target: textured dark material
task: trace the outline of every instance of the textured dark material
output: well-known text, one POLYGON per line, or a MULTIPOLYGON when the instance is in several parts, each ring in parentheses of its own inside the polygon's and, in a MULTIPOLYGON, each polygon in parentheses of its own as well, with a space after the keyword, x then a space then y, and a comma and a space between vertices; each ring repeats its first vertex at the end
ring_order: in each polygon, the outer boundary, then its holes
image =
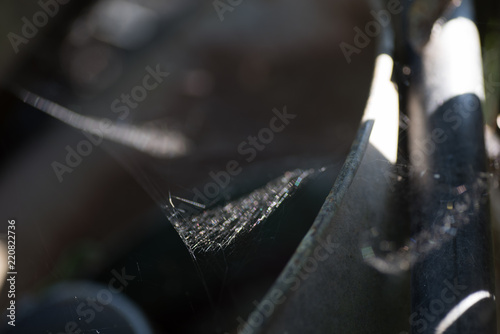
POLYGON ((366 250, 375 248, 375 243, 367 243, 367 235, 379 230, 383 235, 394 223, 395 200, 400 194, 390 190, 391 186, 387 181, 386 174, 391 166, 380 152, 368 142, 373 121, 368 121, 362 125, 349 155, 312 227, 304 238, 278 279, 240 329, 242 333, 281 333, 285 327, 288 334, 304 333, 398 333, 406 329, 409 300, 406 275, 387 275, 366 260, 370 256, 366 250), (383 206, 392 210, 380 210, 383 206))

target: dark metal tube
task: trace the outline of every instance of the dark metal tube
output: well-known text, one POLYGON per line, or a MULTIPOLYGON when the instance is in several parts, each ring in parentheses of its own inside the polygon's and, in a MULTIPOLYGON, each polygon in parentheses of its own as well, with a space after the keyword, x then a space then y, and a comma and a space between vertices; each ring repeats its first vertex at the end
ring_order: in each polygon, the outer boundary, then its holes
POLYGON ((411 122, 409 134, 409 147, 412 170, 411 185, 414 192, 411 203, 412 215, 412 263, 411 282, 412 308, 410 322, 413 333, 496 333, 492 248, 486 176, 486 160, 481 103, 483 97, 482 72, 479 41, 476 28, 472 20, 472 1, 464 1, 445 21, 436 24, 429 43, 424 48, 421 55, 415 57, 413 68, 414 75, 410 88, 408 104, 411 122))

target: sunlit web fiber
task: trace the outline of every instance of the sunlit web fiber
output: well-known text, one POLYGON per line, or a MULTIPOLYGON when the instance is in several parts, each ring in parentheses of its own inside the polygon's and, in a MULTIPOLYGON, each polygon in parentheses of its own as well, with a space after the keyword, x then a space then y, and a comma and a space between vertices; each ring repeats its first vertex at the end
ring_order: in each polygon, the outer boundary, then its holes
POLYGON ((269 217, 286 199, 294 194, 298 188, 302 186, 305 180, 318 171, 311 169, 305 171, 298 169, 293 171, 289 171, 280 177, 271 181, 264 186, 255 190, 243 197, 229 202, 224 205, 213 208, 186 218, 181 216, 179 212, 170 217, 171 222, 185 243, 191 251, 200 250, 204 252, 213 251, 226 247, 235 241, 240 236, 249 232, 269 217))
POLYGON ((125 146, 131 147, 139 151, 158 158, 173 158, 186 155, 188 151, 188 141, 183 134, 173 131, 160 131, 157 129, 143 125, 138 125, 112 122, 108 119, 85 116, 66 108, 38 95, 22 89, 13 89, 13 92, 23 101, 27 104, 73 127, 94 135, 110 140, 125 146))

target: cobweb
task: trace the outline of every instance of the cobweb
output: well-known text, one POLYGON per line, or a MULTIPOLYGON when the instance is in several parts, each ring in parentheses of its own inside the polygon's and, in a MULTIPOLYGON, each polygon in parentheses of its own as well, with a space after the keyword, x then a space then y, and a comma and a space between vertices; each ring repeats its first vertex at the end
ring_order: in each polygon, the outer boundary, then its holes
MULTIPOLYGON (((223 205, 205 209, 205 207, 195 202, 175 197, 178 200, 203 208, 202 212, 189 215, 186 211, 175 206, 170 195, 166 197, 167 191, 155 182, 156 176, 145 170, 143 165, 111 149, 107 149, 108 153, 115 157, 136 179, 161 207, 165 214, 193 255, 195 251, 207 252, 226 248, 230 245, 240 236, 247 234, 264 221, 301 187, 306 180, 318 172, 323 172, 326 168, 305 170, 299 169, 286 172, 281 176, 269 182, 265 185, 239 198, 231 200, 223 205)), ((143 128, 135 126, 113 124, 103 127, 106 120, 84 116, 37 95, 23 89, 16 89, 15 94, 26 103, 76 128, 135 149, 152 156, 164 156, 173 157, 186 153, 185 138, 176 133, 166 132, 159 134, 150 128, 143 128), (110 128, 106 131, 96 132, 98 128, 110 128)))
POLYGON ((171 210, 173 214, 169 219, 184 242, 192 252, 200 250, 206 252, 225 248, 230 245, 239 237, 248 233, 264 221, 281 206, 284 201, 295 193, 304 183, 308 179, 318 171, 313 169, 305 170, 297 169, 285 173, 281 176, 269 182, 265 185, 240 198, 230 201, 224 205, 215 207, 187 217, 183 217, 183 212, 176 209, 173 203, 164 208, 167 212, 171 210))

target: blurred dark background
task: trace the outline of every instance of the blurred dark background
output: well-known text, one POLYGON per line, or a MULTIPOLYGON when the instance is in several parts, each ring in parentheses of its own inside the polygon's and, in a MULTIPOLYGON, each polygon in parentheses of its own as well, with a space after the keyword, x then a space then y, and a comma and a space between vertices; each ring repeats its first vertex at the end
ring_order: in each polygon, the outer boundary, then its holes
MULTIPOLYGON (((17 300, 27 316, 54 283, 79 279, 107 284, 114 270, 124 269, 136 278, 124 292, 143 312, 157 333, 235 333, 239 317, 246 318, 280 272, 312 222, 332 184, 354 138, 368 95, 376 44, 374 40, 348 63, 339 45, 353 40, 356 26, 363 27, 371 18, 366 0, 308 1, 243 1, 220 16, 213 3, 190 0, 104 0, 58 4, 58 11, 33 37, 18 45, 17 54, 8 37, 11 32, 22 35, 23 17, 30 19, 42 8, 37 1, 3 1, 0 5, 0 98, 2 109, 0 121, 0 209, 3 221, 16 218, 17 300), (192 199, 192 188, 204 186, 210 172, 223 170, 230 159, 241 159, 236 147, 268 124, 274 108, 284 107, 297 117, 246 165, 220 201, 251 190, 292 169, 328 167, 326 172, 306 185, 292 200, 270 218, 269 222, 223 254, 198 254, 195 262, 153 197, 152 190, 138 181, 143 173, 164 192, 192 199), (83 133, 23 103, 11 91, 19 86, 85 115, 185 134, 191 145, 187 155, 158 159, 106 141, 96 147, 60 182, 53 168, 53 161, 64 163, 68 145, 74 149, 85 137, 83 133), (112 101, 141 83, 147 68, 158 66, 171 74, 123 118, 111 108, 112 101)), ((500 6, 496 1, 476 1, 478 22, 485 51, 487 71, 497 71, 500 64, 500 6)), ((493 78, 485 120, 497 131, 498 98, 498 71, 493 78)), ((7 302, 5 288, 0 294, 2 308, 7 302)))

